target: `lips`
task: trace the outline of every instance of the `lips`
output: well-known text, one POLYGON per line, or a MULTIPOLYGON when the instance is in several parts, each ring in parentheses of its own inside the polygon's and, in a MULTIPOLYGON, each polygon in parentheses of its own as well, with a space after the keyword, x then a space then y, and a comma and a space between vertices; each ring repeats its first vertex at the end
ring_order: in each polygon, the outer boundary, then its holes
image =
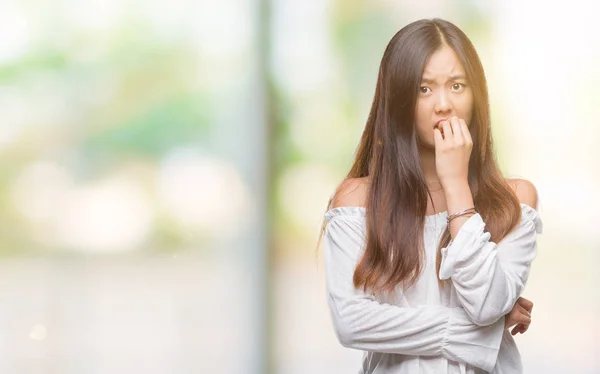
POLYGON ((434 131, 436 128, 440 130, 442 137, 445 138, 444 133, 443 127, 439 126, 442 122, 448 120, 448 118, 443 118, 445 119, 438 120, 434 126, 434 131))
POLYGON ((448 118, 446 118, 438 120, 434 126, 434 128, 437 128, 440 124, 442 122, 448 120, 448 118))

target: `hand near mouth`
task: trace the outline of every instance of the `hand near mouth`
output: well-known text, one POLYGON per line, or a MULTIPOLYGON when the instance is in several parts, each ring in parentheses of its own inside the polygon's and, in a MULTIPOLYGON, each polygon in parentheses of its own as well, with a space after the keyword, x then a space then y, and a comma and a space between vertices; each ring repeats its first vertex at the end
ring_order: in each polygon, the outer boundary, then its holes
POLYGON ((440 129, 440 130, 442 133, 443 136, 443 129, 441 125, 444 122, 450 120, 447 118, 445 118, 438 121, 437 122, 434 126, 434 129, 440 129))
POLYGON ((434 140, 435 146, 436 168, 437 174, 440 181, 443 185, 455 181, 460 182, 464 182, 468 181, 468 165, 473 144, 471 136, 467 126, 463 119, 455 116, 445 120, 440 121, 434 128, 434 140))

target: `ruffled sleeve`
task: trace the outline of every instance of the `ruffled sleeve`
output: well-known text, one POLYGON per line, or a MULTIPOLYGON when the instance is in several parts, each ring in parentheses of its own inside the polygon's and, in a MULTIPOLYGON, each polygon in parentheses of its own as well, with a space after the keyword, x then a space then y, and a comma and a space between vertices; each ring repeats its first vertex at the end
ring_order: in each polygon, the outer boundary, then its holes
POLYGON ((355 207, 342 207, 329 210, 325 216, 328 221, 323 240, 327 300, 335 332, 341 344, 346 347, 362 350, 389 353, 421 356, 442 356, 448 359, 468 364, 491 372, 496 362, 504 328, 504 320, 488 326, 478 326, 471 321, 463 308, 459 307, 452 308, 440 305, 424 305, 416 307, 403 307, 379 302, 371 295, 353 286, 353 272, 364 250, 365 239, 364 230, 364 212, 355 207))
POLYGON ((473 322, 479 325, 487 325, 492 324, 511 311, 516 301, 524 289, 530 272, 530 266, 537 253, 537 234, 542 233, 543 225, 538 212, 526 204, 521 204, 522 216, 520 224, 497 244, 490 241, 491 233, 484 232, 485 224, 480 214, 473 215, 463 224, 450 244, 442 250, 442 260, 439 275, 440 279, 451 279, 461 304, 473 322))

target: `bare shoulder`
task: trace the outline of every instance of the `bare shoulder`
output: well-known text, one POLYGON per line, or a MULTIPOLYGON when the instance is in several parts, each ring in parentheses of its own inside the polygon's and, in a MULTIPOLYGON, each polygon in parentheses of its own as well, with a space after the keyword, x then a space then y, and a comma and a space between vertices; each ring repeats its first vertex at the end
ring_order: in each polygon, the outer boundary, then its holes
POLYGON ((368 191, 369 181, 367 176, 362 178, 349 178, 344 180, 337 188, 330 204, 330 208, 349 206, 365 207, 368 191))
POLYGON ((529 206, 536 210, 538 199, 538 194, 535 185, 531 182, 525 179, 506 179, 507 183, 512 187, 520 202, 529 206))

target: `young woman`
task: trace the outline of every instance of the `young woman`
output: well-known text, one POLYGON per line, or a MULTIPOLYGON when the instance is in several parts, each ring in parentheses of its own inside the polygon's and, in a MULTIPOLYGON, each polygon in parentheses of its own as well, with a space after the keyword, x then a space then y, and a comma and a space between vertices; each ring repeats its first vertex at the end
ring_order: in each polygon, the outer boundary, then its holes
POLYGON ((343 346, 365 351, 361 373, 522 373, 521 359, 512 335, 525 332, 531 322, 532 302, 521 297, 536 253, 536 238, 543 228, 537 209, 537 193, 533 184, 525 179, 508 180, 503 177, 495 159, 491 135, 487 85, 480 59, 467 36, 452 23, 439 19, 416 21, 403 28, 392 38, 382 58, 372 107, 351 169, 330 200, 322 231, 328 303, 336 335, 343 346))

